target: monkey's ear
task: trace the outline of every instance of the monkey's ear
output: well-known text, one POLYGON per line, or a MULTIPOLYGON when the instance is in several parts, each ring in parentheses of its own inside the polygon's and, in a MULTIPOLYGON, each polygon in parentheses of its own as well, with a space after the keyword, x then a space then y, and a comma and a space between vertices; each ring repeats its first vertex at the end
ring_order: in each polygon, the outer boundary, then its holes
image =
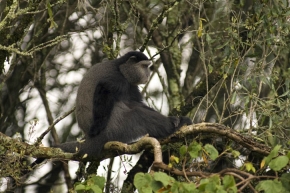
POLYGON ((125 63, 136 63, 137 61, 137 57, 135 56, 130 56, 126 61, 125 63))
POLYGON ((127 62, 134 61, 132 62, 137 62, 137 58, 138 59, 136 56, 131 56, 127 61, 127 62))
POLYGON ((134 56, 132 56, 128 59, 137 59, 137 57, 133 55, 134 56))

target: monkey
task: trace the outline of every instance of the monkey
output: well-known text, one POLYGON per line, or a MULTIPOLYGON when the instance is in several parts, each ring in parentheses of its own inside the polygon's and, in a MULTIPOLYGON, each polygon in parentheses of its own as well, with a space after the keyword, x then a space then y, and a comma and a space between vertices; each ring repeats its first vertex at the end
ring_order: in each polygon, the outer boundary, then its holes
POLYGON ((141 52, 135 51, 131 51, 119 58, 96 64, 91 67, 84 76, 78 88, 76 100, 76 117, 79 127, 84 133, 84 142, 69 142, 56 145, 65 152, 76 153, 81 156, 86 154, 95 157, 99 156, 103 148, 104 144, 110 141, 119 141, 125 143, 132 143, 136 141, 147 134, 151 137, 159 139, 167 137, 183 126, 192 124, 192 120, 187 117, 183 117, 165 116, 146 105, 143 101, 143 97, 138 87, 139 84, 144 84, 148 81, 150 74, 149 67, 151 63, 147 56, 141 52))
MULTIPOLYGON (((139 102, 142 102, 143 99, 141 94, 138 89, 137 85, 141 84, 145 84, 148 80, 150 73, 148 68, 151 63, 145 55, 140 52, 131 52, 123 57, 116 60, 115 63, 120 64, 118 65, 125 63, 127 60, 127 64, 119 66, 120 71, 123 75, 121 77, 119 71, 109 71, 112 72, 110 76, 106 76, 98 83, 94 92, 93 117, 93 123, 90 127, 89 135, 92 136, 99 134, 99 132, 105 128, 108 121, 109 116, 116 101, 121 100, 123 96, 131 97, 127 99, 139 102), (141 63, 135 63, 140 60, 141 63), (113 72, 117 72, 117 74, 113 74, 113 72), (127 95, 126 92, 130 92, 127 95)), ((77 103, 82 104, 83 98, 77 98, 77 103)), ((86 88, 82 87, 85 91, 79 90, 79 92, 85 92, 86 88)), ((115 67, 119 67, 116 64, 115 67)))

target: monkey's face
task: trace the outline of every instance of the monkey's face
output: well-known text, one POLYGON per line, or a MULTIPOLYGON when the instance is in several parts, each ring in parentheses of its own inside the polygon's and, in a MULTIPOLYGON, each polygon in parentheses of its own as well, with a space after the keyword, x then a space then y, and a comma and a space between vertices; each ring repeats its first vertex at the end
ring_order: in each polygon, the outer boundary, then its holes
POLYGON ((148 80, 150 75, 150 71, 149 67, 151 63, 149 60, 136 61, 135 59, 130 59, 124 64, 120 65, 120 70, 123 75, 130 84, 134 85, 145 84, 148 80))
POLYGON ((137 66, 133 68, 137 68, 136 69, 136 75, 140 78, 136 78, 139 80, 136 80, 136 84, 138 85, 139 84, 144 84, 148 82, 150 74, 150 68, 149 68, 151 64, 151 62, 149 61, 141 61, 135 65, 137 66))

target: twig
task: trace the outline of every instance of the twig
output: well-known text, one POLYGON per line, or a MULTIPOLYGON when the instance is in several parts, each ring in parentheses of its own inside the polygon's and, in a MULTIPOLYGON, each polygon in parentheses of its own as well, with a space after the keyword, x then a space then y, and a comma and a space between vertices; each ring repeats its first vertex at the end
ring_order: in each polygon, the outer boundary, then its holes
POLYGON ((75 110, 75 107, 72 108, 72 109, 64 114, 60 117, 55 120, 48 128, 48 129, 41 134, 40 137, 38 137, 36 142, 35 145, 39 145, 39 144, 47 133, 61 120, 68 116, 70 114, 75 110))
POLYGON ((151 40, 153 32, 156 30, 158 25, 162 22, 165 17, 164 15, 168 13, 174 6, 178 5, 181 0, 175 0, 177 1, 172 1, 174 2, 167 4, 169 5, 165 5, 162 11, 153 22, 151 25, 150 29, 147 35, 141 48, 140 49, 140 50, 142 53, 145 49, 149 41, 151 40))

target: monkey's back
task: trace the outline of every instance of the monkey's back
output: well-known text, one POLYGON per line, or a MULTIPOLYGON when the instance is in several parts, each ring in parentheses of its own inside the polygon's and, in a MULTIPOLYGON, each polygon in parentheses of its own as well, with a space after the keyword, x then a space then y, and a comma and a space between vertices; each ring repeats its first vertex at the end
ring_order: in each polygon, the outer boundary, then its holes
POLYGON ((115 75, 113 74, 115 73, 111 73, 117 71, 117 67, 110 61, 106 61, 108 62, 99 63, 92 66, 87 72, 84 76, 80 84, 77 92, 76 103, 76 118, 79 126, 84 132, 86 135, 89 131, 90 127, 93 123, 93 102, 94 94, 97 84, 101 81, 99 80, 104 80, 111 76, 115 75))

